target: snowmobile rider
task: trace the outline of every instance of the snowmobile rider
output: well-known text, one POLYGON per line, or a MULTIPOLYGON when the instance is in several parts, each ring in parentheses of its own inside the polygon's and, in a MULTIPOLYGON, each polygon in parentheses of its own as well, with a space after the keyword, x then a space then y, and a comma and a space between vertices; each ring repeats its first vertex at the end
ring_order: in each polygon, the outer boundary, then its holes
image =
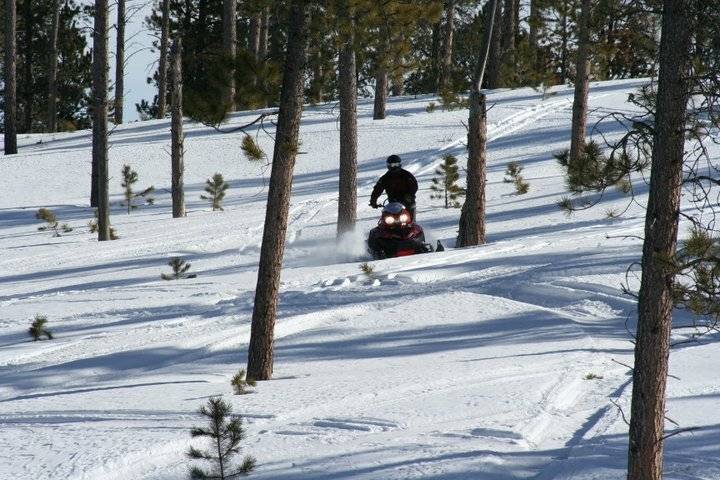
POLYGON ((397 155, 390 155, 386 162, 388 170, 378 181, 374 187, 371 195, 369 205, 373 208, 379 208, 377 201, 380 195, 385 191, 389 202, 400 202, 409 210, 413 223, 415 220, 415 196, 418 189, 418 185, 414 176, 409 172, 401 168, 401 158, 397 155))

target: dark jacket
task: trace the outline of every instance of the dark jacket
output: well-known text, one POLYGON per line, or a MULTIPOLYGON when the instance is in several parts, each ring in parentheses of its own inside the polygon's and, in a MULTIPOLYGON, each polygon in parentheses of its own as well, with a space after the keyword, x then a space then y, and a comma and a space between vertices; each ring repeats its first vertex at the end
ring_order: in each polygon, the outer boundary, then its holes
POLYGON ((418 189, 418 185, 414 176, 409 172, 401 168, 394 168, 387 171, 377 182, 372 192, 370 199, 370 204, 375 204, 381 194, 385 191, 389 201, 393 201, 402 202, 408 208, 414 207, 415 203, 415 195, 418 189))

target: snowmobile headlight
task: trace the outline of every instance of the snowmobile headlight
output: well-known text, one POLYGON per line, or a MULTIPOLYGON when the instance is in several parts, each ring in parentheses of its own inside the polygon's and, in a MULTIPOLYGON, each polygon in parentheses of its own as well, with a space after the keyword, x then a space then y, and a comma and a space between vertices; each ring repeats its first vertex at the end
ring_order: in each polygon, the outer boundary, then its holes
POLYGON ((409 215, 404 213, 400 215, 399 219, 401 223, 408 223, 410 219, 409 215))
POLYGON ((386 224, 390 225, 394 223, 395 223, 395 218, 391 216, 386 216, 384 220, 386 224))

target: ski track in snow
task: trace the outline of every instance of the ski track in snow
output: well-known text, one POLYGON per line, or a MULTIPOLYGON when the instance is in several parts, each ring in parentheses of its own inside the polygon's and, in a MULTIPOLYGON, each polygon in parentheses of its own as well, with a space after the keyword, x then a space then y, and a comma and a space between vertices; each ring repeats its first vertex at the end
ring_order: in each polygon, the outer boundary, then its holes
MULTIPOLYGON (((224 395, 245 418, 249 435, 242 448, 259 459, 254 478, 326 480, 345 479, 614 479, 623 476, 626 426, 614 401, 627 412, 631 390, 626 365, 633 361, 625 321, 634 315, 633 302, 618 291, 627 266, 639 257, 640 242, 618 236, 642 232, 644 211, 634 206, 623 219, 605 219, 603 209, 625 204, 621 195, 610 195, 600 207, 566 218, 554 205, 564 194, 561 172, 551 155, 568 145, 573 89, 558 86, 547 100, 529 89, 491 92, 488 97, 488 243, 482 247, 374 262, 372 275, 360 274, 364 233, 375 224, 377 213, 365 205, 389 153, 398 153, 420 182, 418 217, 430 236, 452 247, 459 210, 439 208, 427 188, 442 155, 450 152, 464 161, 466 111, 424 113, 431 96, 390 99, 388 119, 373 123, 369 101, 359 103, 359 232, 335 245, 337 126, 333 111, 325 106, 307 108, 301 132, 304 153, 298 159, 289 215, 276 344, 275 378, 243 396, 232 396, 228 379, 244 364, 263 227, 266 169, 238 159, 239 139, 190 123, 186 130, 187 219, 169 219, 168 124, 161 120, 117 127, 111 138, 111 173, 130 162, 140 173, 140 185, 156 185, 157 203, 127 215, 117 206, 111 218, 122 239, 98 245, 86 231, 88 185, 77 183, 89 173, 89 133, 23 136, 16 162, 0 164, 4 195, 0 202, 0 423, 0 479, 185 479, 190 427, 200 422, 194 411, 212 395, 224 395), (211 212, 198 197, 205 179, 220 170, 231 184, 223 212, 211 212), (58 239, 36 230, 35 209, 47 205, 76 230, 58 239), (170 256, 186 257, 199 277, 170 283, 158 278, 170 256), (501 178, 510 160, 519 161, 532 188, 520 197, 501 178), (26 326, 36 313, 47 314, 55 341, 27 342, 26 326)), ((720 419, 711 406, 719 391, 707 382, 718 368, 717 348, 709 341, 677 352, 671 364, 681 382, 669 384, 669 415, 683 426, 705 427, 693 436, 668 440, 667 479, 720 479, 720 455, 705 447, 720 442, 720 419)), ((625 98, 642 80, 593 83, 589 100, 592 109, 627 109, 625 98)), ((618 134, 608 120, 595 125, 600 131, 618 134)), ((230 123, 244 123, 253 112, 235 114, 230 123)), ((111 182, 112 202, 120 200, 115 177, 111 182)), ((259 134, 260 145, 270 152, 270 140, 259 134)))

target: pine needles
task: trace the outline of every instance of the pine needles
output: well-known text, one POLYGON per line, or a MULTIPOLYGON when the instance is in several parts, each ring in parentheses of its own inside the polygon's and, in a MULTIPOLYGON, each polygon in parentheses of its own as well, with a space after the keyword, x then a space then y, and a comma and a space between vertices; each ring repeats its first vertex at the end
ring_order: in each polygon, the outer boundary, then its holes
POLYGON ((33 337, 33 341, 41 340, 44 335, 48 340, 54 339, 50 330, 47 329, 47 317, 40 315, 36 315, 31 325, 28 330, 28 333, 33 337))
POLYGON ((72 228, 65 224, 60 225, 55 214, 49 208, 41 208, 35 213, 35 218, 46 222, 46 225, 37 228, 40 231, 44 231, 53 230, 53 237, 59 237, 61 236, 60 232, 67 233, 72 231, 72 228))
POLYGON ((198 276, 195 274, 189 274, 187 273, 191 266, 191 264, 186 262, 185 260, 179 257, 174 257, 169 260, 168 264, 173 270, 173 274, 166 274, 162 273, 161 278, 168 281, 171 280, 188 279, 195 278, 198 276))
POLYGON ((215 173, 214 176, 206 181, 205 192, 208 194, 199 196, 203 200, 207 200, 211 202, 213 212, 214 211, 219 210, 223 211, 222 202, 225 197, 225 191, 229 188, 229 184, 225 182, 221 173, 215 173))
POLYGON ((190 478, 194 480, 207 480, 214 479, 223 480, 247 475, 256 467, 256 460, 250 456, 246 456, 241 464, 233 467, 233 458, 240 453, 240 443, 245 437, 245 431, 242 425, 242 418, 232 414, 232 405, 218 397, 211 397, 207 404, 201 407, 197 412, 207 420, 207 427, 196 427, 191 429, 191 437, 196 438, 207 438, 212 449, 206 450, 201 450, 191 446, 186 455, 193 460, 201 460, 212 464, 212 468, 207 470, 197 466, 193 466, 190 471, 190 478))
POLYGON ((530 184, 523 179, 525 178, 521 175, 523 168, 518 162, 511 162, 507 164, 505 173, 506 177, 502 180, 506 183, 513 183, 515 187, 516 194, 521 195, 526 194, 529 190, 530 184))
POLYGON ((244 369, 241 369, 235 374, 231 380, 231 385, 233 389, 235 395, 241 395, 250 393, 251 391, 246 388, 250 387, 255 387, 256 383, 254 379, 250 378, 246 378, 246 373, 244 369))

